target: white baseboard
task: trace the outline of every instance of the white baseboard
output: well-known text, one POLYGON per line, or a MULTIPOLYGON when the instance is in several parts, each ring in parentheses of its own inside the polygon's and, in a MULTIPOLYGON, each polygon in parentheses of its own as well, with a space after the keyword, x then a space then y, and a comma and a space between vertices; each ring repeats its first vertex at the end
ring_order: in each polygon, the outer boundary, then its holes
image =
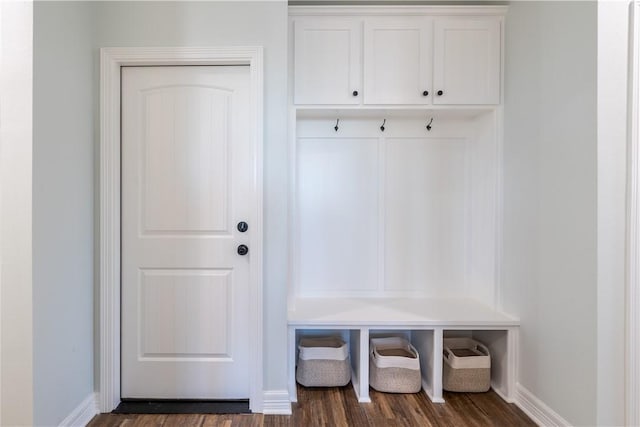
POLYGON ((540 426, 549 426, 568 427, 572 425, 534 395, 528 390, 518 383, 516 385, 516 391, 515 404, 524 412, 537 424, 540 426))
POLYGON ((291 403, 288 391, 286 390, 268 390, 263 392, 263 413, 273 415, 292 415, 291 403))
POLYGON ((491 386, 491 390, 495 392, 501 399, 508 403, 515 403, 514 398, 510 397, 499 388, 492 383, 491 386))
POLYGON ((84 399, 59 425, 61 427, 84 427, 92 420, 95 415, 99 414, 97 398, 96 393, 92 393, 84 399))

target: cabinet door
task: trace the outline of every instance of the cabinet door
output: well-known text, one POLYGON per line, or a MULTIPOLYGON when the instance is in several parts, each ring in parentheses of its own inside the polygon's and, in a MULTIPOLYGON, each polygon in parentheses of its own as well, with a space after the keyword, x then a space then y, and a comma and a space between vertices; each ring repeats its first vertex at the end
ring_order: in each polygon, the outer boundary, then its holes
POLYGON ((361 97, 361 20, 354 18, 340 18, 333 17, 327 18, 298 19, 294 23, 294 103, 299 104, 359 104, 361 97))
POLYGON ((432 90, 431 85, 432 29, 432 21, 427 17, 368 18, 364 24, 364 102, 368 104, 427 104, 431 102, 432 90))
POLYGON ((439 19, 434 22, 434 104, 498 104, 500 100, 500 32, 501 24, 499 20, 494 18, 462 18, 458 19, 439 19))

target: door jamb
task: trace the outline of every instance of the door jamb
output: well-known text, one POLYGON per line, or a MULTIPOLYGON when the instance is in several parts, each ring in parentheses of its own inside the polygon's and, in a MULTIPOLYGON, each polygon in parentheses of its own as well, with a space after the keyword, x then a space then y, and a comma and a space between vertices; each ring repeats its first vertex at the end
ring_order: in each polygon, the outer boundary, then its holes
POLYGON ((263 48, 259 46, 193 48, 195 47, 105 48, 100 49, 100 203, 99 304, 100 310, 99 337, 99 408, 102 413, 112 411, 120 402, 120 280, 121 276, 120 255, 120 217, 121 175, 120 152, 121 66, 221 65, 250 65, 250 106, 252 138, 256 154, 254 168, 254 184, 256 188, 256 198, 251 220, 254 231, 250 237, 250 245, 253 257, 249 274, 250 286, 249 317, 251 348, 249 357, 250 365, 250 409, 254 412, 263 412, 263 340, 262 321, 263 196, 263 48))

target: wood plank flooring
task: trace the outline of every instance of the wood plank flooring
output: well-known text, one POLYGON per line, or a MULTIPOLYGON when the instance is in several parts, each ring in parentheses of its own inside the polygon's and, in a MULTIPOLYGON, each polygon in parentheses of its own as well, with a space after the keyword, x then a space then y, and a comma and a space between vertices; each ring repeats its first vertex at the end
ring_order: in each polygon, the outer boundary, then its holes
POLYGON ((516 405, 506 403, 492 391, 485 393, 444 393, 446 404, 432 404, 424 393, 412 394, 391 394, 381 393, 371 390, 372 403, 366 404, 358 403, 353 388, 349 385, 341 388, 308 388, 298 387, 298 403, 293 404, 293 416, 282 416, 255 414, 249 415, 128 415, 102 414, 95 417, 88 427, 165 427, 182 426, 205 427, 306 427, 315 426, 338 427, 454 427, 507 426, 536 426, 516 405))

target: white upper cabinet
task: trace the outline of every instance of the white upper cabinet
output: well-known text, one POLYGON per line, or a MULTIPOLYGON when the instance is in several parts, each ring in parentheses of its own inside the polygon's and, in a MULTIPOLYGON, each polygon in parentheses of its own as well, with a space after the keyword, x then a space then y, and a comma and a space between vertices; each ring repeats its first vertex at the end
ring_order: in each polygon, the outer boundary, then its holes
POLYGON ((348 17, 315 17, 295 19, 294 28, 294 104, 315 104, 322 105, 330 104, 347 105, 360 104, 362 95, 361 80, 361 49, 362 20, 348 17))
POLYGON ((366 19, 364 23, 364 104, 427 104, 431 103, 432 83, 432 20, 424 17, 376 17, 366 19))
POLYGON ((300 8, 292 14, 293 36, 294 105, 372 106, 469 105, 499 105, 501 98, 501 55, 503 10, 498 8, 451 8, 447 10, 433 7, 406 9, 400 8, 324 9, 311 7, 307 16, 300 8))
POLYGON ((464 104, 500 104, 500 39, 500 21, 493 19, 453 18, 436 20, 434 24, 434 60, 433 83, 434 94, 433 103, 449 105, 464 104))

